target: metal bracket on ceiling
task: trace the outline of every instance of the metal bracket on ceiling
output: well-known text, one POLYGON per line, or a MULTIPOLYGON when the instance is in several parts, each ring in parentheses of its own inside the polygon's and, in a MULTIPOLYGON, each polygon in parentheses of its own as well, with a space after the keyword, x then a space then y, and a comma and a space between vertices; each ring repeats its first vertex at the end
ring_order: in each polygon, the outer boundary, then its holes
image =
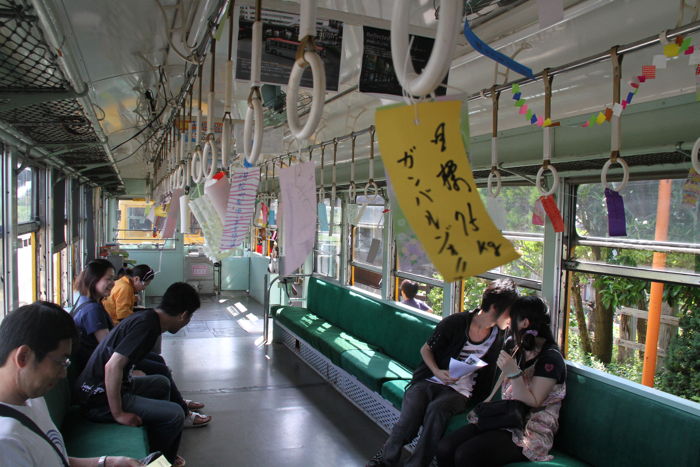
MULTIPOLYGON (((83 169, 78 170, 78 173, 83 173, 87 171, 102 167, 111 166, 111 162, 105 162, 103 163, 96 163, 84 165, 83 169)), ((89 177, 91 178, 101 177, 103 175, 97 175, 93 176, 89 177)), ((113 175, 109 175, 110 177, 113 175)))
POLYGON ((23 89, 12 89, 4 88, 0 89, 0 113, 18 108, 31 106, 33 105, 60 100, 73 99, 86 96, 89 90, 86 85, 81 92, 76 92, 71 90, 55 91, 50 91, 23 89))

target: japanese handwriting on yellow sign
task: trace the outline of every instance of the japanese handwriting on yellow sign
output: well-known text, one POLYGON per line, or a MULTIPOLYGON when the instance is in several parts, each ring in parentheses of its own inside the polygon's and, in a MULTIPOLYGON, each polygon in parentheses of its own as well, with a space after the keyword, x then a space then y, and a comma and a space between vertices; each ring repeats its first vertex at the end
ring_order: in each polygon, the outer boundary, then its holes
POLYGON ((520 256, 509 241, 503 237, 487 213, 475 184, 460 132, 460 102, 455 101, 421 103, 414 106, 396 106, 379 109, 376 113, 377 134, 385 170, 389 177, 401 209, 437 270, 446 281, 453 281, 476 275, 512 261, 520 256))

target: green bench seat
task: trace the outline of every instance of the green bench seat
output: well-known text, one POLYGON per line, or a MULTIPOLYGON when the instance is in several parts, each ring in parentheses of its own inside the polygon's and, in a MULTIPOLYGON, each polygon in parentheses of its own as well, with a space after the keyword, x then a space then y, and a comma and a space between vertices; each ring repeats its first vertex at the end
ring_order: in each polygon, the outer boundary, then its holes
MULTIPOLYGON (((559 466, 578 467, 586 465, 605 466, 700 466, 700 405, 609 375, 568 362, 567 395, 560 414, 560 427, 551 453, 555 458, 548 462, 513 463, 509 466, 559 466)), ((427 340, 436 325, 434 321, 410 313, 397 306, 377 301, 346 288, 312 277, 309 282, 307 308, 281 307, 276 309, 276 320, 327 357, 334 364, 354 376, 365 386, 378 394, 399 410, 413 371, 421 361, 419 349, 427 340)), ((467 424, 466 413, 461 413, 450 419, 447 432, 467 424)))
POLYGON ((63 436, 68 454, 73 457, 125 456, 136 458, 142 458, 148 455, 149 447, 146 430, 142 427, 133 427, 121 425, 114 423, 98 423, 92 422, 83 417, 78 406, 71 406, 71 395, 69 379, 63 378, 45 397, 46 402, 53 421, 63 436))

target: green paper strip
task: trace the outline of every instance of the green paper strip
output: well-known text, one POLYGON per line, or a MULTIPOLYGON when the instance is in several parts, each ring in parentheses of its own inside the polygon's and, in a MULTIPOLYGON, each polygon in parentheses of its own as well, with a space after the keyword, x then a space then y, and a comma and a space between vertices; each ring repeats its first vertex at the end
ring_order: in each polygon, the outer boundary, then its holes
POLYGON ((689 48, 692 43, 692 38, 690 37, 688 37, 684 39, 681 45, 681 52, 683 52, 689 48))
POLYGON ((595 114, 589 118, 588 122, 590 125, 594 125, 595 124, 597 119, 597 115, 595 114))
POLYGON ((515 83, 517 84, 513 84, 512 89, 513 94, 515 94, 522 91, 521 90, 519 84, 515 83))
POLYGON ((526 114, 526 118, 529 120, 531 119, 533 114, 532 110, 528 110, 526 114))
POLYGON ((522 107, 525 103, 526 101, 523 99, 519 99, 521 100, 516 101, 515 105, 518 107, 522 107))

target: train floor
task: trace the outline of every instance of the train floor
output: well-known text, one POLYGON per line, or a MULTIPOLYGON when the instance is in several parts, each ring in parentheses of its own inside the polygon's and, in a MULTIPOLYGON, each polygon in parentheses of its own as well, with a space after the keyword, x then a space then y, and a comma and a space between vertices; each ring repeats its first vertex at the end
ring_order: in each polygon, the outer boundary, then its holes
POLYGON ((383 431, 288 349, 280 344, 262 345, 262 306, 244 293, 231 293, 220 296, 202 297, 202 306, 194 315, 189 325, 175 335, 163 334, 162 352, 184 397, 206 403, 202 412, 214 416, 209 426, 184 429, 180 452, 190 466, 291 466, 363 466, 387 436, 383 431))

